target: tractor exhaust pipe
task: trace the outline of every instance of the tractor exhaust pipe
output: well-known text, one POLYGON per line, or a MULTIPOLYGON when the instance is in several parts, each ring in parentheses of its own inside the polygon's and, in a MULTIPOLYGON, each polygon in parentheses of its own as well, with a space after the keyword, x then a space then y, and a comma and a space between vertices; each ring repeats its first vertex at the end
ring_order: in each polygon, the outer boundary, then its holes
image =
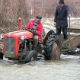
POLYGON ((19 19, 18 30, 20 30, 22 29, 22 22, 23 18, 19 17, 18 21, 19 19))

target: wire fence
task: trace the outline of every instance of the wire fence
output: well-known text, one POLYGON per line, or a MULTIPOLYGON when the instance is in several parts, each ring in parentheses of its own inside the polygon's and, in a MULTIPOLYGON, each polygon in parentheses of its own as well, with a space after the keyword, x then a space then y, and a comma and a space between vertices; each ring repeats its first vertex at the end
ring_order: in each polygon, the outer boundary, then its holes
MULTIPOLYGON (((54 16, 56 7, 58 4, 59 0, 30 0, 30 3, 28 4, 32 5, 29 9, 28 7, 28 11, 32 11, 32 14, 30 15, 34 16, 38 14, 40 14, 45 17, 50 17, 54 16)), ((69 5, 72 12, 72 15, 75 17, 80 17, 80 6, 79 8, 80 5, 80 1, 78 0, 64 0, 65 2, 65 4, 69 5)))
MULTIPOLYGON (((26 24, 29 20, 30 18, 35 16, 39 14, 40 14, 45 17, 49 17, 53 18, 53 17, 55 13, 56 6, 58 5, 58 1, 60 0, 0 0, 0 33, 4 33, 16 30, 18 29, 18 17, 22 17, 24 18, 23 23, 23 28, 24 28, 26 24)), ((70 0, 72 1, 68 0, 65 0, 65 4, 66 2, 70 7, 72 11, 73 16, 76 17, 80 17, 80 6, 79 8, 80 4, 80 1, 78 0, 70 0)))

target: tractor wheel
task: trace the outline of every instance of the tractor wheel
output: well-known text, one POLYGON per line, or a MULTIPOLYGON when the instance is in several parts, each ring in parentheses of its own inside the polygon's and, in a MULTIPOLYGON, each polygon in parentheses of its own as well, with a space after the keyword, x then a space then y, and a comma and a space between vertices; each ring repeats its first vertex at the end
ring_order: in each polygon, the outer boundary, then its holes
POLYGON ((52 31, 48 32, 48 33, 45 40, 44 41, 44 47, 45 45, 44 51, 45 51, 44 55, 46 60, 60 59, 60 49, 57 43, 56 42, 56 38, 57 38, 56 34, 52 31))
POLYGON ((4 53, 0 52, 0 60, 4 59, 3 58, 3 54, 4 53))
POLYGON ((30 51, 28 55, 27 55, 25 59, 25 63, 27 63, 31 61, 31 59, 38 53, 34 50, 33 50, 31 51, 30 51))
POLYGON ((3 59, 3 55, 1 47, 0 50, 0 59, 3 59))

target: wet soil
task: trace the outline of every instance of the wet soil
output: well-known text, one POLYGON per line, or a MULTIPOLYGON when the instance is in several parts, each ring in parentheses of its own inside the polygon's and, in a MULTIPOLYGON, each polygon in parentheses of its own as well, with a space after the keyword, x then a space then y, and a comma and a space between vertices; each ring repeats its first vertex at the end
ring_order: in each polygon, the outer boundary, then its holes
POLYGON ((66 55, 61 55, 61 60, 59 61, 53 60, 55 61, 44 61, 46 60, 33 61, 29 63, 25 64, 20 64, 16 63, 13 61, 6 60, 0 61, 0 79, 3 80, 80 80, 80 56, 66 55))

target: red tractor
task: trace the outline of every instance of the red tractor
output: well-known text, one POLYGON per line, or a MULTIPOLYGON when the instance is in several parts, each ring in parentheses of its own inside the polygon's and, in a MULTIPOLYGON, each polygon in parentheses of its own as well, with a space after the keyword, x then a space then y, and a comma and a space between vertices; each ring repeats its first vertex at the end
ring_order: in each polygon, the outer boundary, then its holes
POLYGON ((38 53, 42 54, 43 56, 44 54, 45 59, 49 60, 52 59, 59 59, 60 57, 60 46, 59 48, 60 43, 58 39, 57 38, 56 33, 55 35, 54 31, 49 31, 47 35, 45 37, 42 43, 38 43, 38 47, 37 50, 34 50, 34 44, 33 46, 34 41, 33 37, 33 33, 29 31, 23 30, 21 30, 21 24, 22 18, 19 18, 19 30, 17 31, 11 32, 4 34, 3 41, 3 53, 2 55, 2 52, 1 54, 1 59, 2 59, 4 53, 4 56, 9 59, 12 59, 22 61, 27 62, 31 61, 32 57, 33 59, 37 58, 38 53), (57 51, 55 50, 57 47, 57 51))

